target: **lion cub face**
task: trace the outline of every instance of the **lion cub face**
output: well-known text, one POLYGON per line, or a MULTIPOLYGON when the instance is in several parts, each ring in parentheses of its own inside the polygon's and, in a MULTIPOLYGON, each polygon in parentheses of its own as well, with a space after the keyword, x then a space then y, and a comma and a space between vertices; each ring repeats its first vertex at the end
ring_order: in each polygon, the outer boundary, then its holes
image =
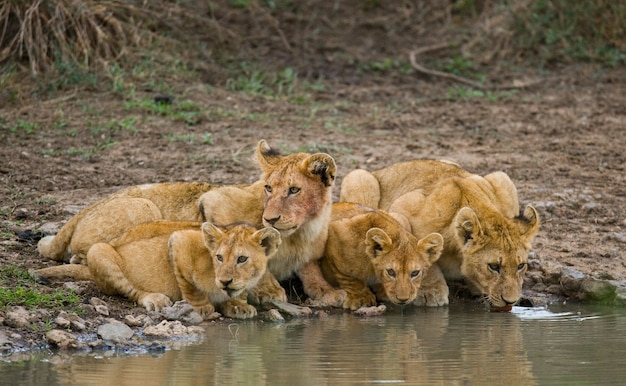
POLYGON ((212 257, 215 274, 215 285, 222 290, 231 298, 239 296, 243 291, 254 287, 266 271, 268 260, 275 255, 281 240, 279 232, 271 228, 266 228, 259 230, 249 225, 241 224, 220 228, 210 223, 203 223, 202 228, 203 240, 212 257))
POLYGON ((296 232, 304 224, 308 224, 319 217, 324 213, 330 213, 331 196, 336 172, 336 166, 332 157, 323 153, 312 154, 298 153, 282 156, 273 151, 265 141, 260 141, 257 151, 257 157, 263 173, 262 178, 265 182, 265 190, 266 196, 264 200, 263 222, 264 226, 276 228, 283 236, 288 236, 296 232))
POLYGON ((393 240, 382 228, 370 228, 366 234, 366 253, 370 258, 371 263, 374 269, 375 275, 382 285, 389 300, 393 303, 403 305, 412 302, 416 297, 422 281, 431 265, 437 261, 441 254, 443 247, 443 237, 438 233, 432 233, 419 240, 409 232, 397 232, 398 236, 393 240))
POLYGON ((527 206, 522 217, 500 221, 492 219, 480 219, 472 209, 465 207, 458 212, 455 221, 457 232, 457 238, 461 246, 461 253, 463 257, 461 272, 472 286, 483 295, 490 305, 495 308, 509 307, 518 302, 522 295, 523 278, 527 268, 528 254, 531 248, 531 242, 538 231, 539 223, 538 214, 532 206, 527 206))

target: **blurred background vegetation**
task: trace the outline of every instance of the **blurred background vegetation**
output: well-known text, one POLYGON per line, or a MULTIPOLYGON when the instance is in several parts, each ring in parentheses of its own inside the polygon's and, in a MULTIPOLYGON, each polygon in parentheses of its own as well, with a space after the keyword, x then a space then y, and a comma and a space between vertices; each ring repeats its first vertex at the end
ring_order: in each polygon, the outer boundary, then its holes
POLYGON ((289 86, 294 75, 313 83, 320 80, 353 83, 362 82, 364 73, 401 77, 412 72, 407 53, 421 47, 446 47, 433 50, 421 59, 429 68, 483 81, 487 78, 494 79, 520 69, 549 70, 565 65, 583 62, 612 67, 626 65, 626 0, 424 0, 420 1, 344 0, 329 1, 311 0, 155 0, 151 1, 135 0, 5 0, 0 6, 0 91, 0 101, 14 103, 27 96, 47 96, 70 89, 98 90, 104 88, 128 93, 133 87, 152 89, 157 81, 183 82, 192 78, 215 87, 264 89, 269 83, 275 89, 289 86))

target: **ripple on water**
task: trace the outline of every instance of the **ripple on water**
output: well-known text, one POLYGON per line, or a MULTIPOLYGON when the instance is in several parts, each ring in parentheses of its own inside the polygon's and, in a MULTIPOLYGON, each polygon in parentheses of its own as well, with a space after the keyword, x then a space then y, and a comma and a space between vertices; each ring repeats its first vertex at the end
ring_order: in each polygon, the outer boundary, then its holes
POLYGON ((510 312, 523 320, 535 320, 558 321, 582 321, 600 318, 604 316, 595 314, 585 315, 580 312, 574 312, 570 311, 562 312, 555 312, 551 311, 546 307, 519 307, 515 306, 510 312))

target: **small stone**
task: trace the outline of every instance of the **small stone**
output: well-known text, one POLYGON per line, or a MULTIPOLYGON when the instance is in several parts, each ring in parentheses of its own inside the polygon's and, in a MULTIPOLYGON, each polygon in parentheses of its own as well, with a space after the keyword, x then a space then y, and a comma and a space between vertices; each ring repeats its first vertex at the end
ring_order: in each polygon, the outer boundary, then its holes
POLYGON ((55 346, 62 349, 75 348, 79 348, 86 347, 86 344, 80 343, 74 335, 66 331, 57 329, 52 330, 47 332, 45 336, 48 344, 55 346))
POLYGON ((141 317, 136 317, 132 315, 126 315, 124 319, 125 324, 131 327, 138 327, 142 325, 144 320, 145 316, 141 317))
POLYGON ((21 329, 28 329, 31 325, 31 319, 34 315, 23 307, 18 306, 13 308, 7 312, 5 317, 4 324, 10 327, 21 329))
POLYGON ((108 306, 104 305, 95 305, 94 308, 96 312, 102 315, 107 316, 110 314, 108 306))
POLYGON ((126 325, 120 322, 115 322, 113 323, 107 323, 102 325, 98 327, 97 332, 99 337, 106 341, 110 341, 117 344, 122 343, 126 343, 134 334, 132 329, 126 325))

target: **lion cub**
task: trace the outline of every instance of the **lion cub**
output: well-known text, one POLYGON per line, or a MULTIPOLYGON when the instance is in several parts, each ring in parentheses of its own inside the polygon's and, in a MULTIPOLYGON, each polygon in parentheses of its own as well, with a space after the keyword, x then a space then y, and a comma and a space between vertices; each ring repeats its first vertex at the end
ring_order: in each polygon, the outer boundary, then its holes
POLYGON ((224 316, 235 318, 249 318, 256 315, 256 308, 246 302, 247 290, 254 287, 266 271, 268 260, 274 256, 281 241, 279 232, 270 228, 257 229, 251 225, 241 224, 219 227, 209 223, 157 221, 135 227, 121 237, 110 242, 94 244, 87 253, 87 266, 76 264, 64 265, 38 270, 38 274, 44 277, 68 276, 83 279, 93 279, 104 294, 125 296, 149 310, 158 310, 180 299, 186 299, 203 318, 210 316, 217 306, 224 316))
MULTIPOLYGON (((437 263, 447 280, 464 279, 477 295, 481 295, 494 309, 508 309, 521 298, 523 281, 532 242, 539 229, 539 217, 537 212, 530 204, 521 212, 516 188, 509 176, 502 172, 494 172, 484 176, 472 174, 453 163, 445 161, 416 160, 395 164, 377 171, 353 170, 343 179, 339 201, 354 202, 386 210, 409 223, 412 233, 418 238, 435 231, 443 235, 445 247, 437 263)), ((430 288, 431 292, 447 287, 446 281, 440 281, 430 288)))
POLYGON ((443 237, 437 233, 432 233, 419 240, 408 231, 396 220, 385 212, 350 203, 337 203, 333 205, 332 217, 324 257, 321 262, 322 271, 331 284, 335 285, 347 292, 347 296, 343 304, 343 308, 355 310, 359 308, 377 305, 376 298, 369 285, 382 285, 384 298, 396 304, 403 305, 413 302, 418 294, 421 283, 432 264, 437 261, 443 248, 443 237))

